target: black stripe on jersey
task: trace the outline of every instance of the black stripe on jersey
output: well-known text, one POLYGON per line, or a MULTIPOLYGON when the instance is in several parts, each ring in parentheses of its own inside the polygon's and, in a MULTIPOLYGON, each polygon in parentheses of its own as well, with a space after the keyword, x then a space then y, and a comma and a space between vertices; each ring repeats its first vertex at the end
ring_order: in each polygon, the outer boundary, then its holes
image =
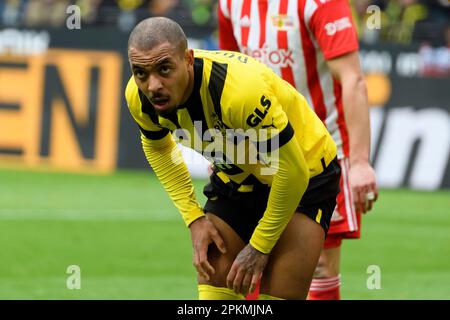
POLYGON ((215 113, 222 122, 222 118, 220 102, 221 98, 227 73, 227 69, 228 65, 220 63, 214 61, 212 64, 212 68, 208 87, 212 100, 214 107, 215 113))
POLYGON ((165 117, 167 119, 171 121, 177 128, 177 129, 181 129, 181 126, 180 126, 178 118, 178 114, 176 113, 171 113, 165 117))
POLYGON ((284 129, 276 136, 266 141, 259 141, 257 145, 257 149, 259 153, 261 149, 265 152, 264 153, 273 151, 272 150, 272 140, 276 138, 278 139, 278 143, 273 146, 277 148, 276 149, 280 148, 288 142, 289 142, 294 135, 294 130, 290 123, 288 121, 288 123, 284 129))
POLYGON ((155 110, 153 106, 148 99, 141 90, 138 90, 139 96, 141 103, 141 108, 142 112, 148 115, 150 115, 149 116, 153 123, 158 125, 159 123, 158 117, 155 110))
POLYGON ((324 159, 322 156, 321 161, 321 163, 324 171, 327 167, 324 159))
POLYGON ((166 128, 161 129, 163 130, 155 131, 149 131, 144 129, 140 126, 138 125, 141 132, 146 138, 153 140, 158 140, 164 138, 169 132, 170 131, 166 128))
POLYGON ((200 94, 200 90, 202 82, 203 74, 203 67, 204 63, 202 58, 194 58, 194 86, 193 91, 191 95, 181 108, 185 106, 194 125, 194 121, 201 121, 202 125, 202 132, 200 132, 200 128, 196 127, 196 129, 201 139, 203 137, 204 133, 207 129, 207 125, 200 94))

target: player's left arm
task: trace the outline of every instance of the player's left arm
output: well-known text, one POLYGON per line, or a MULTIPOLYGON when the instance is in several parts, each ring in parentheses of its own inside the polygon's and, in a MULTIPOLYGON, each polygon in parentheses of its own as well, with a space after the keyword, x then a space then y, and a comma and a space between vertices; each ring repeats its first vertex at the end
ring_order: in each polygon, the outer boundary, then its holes
POLYGON ((374 202, 378 195, 375 173, 370 163, 369 155, 370 153, 370 126, 369 111, 366 85, 360 65, 359 56, 357 52, 353 52, 332 59, 327 61, 330 70, 335 78, 341 83, 344 112, 349 138, 350 152, 349 156, 350 164, 349 178, 356 208, 360 212, 364 213, 371 210, 374 202), (375 198, 371 200, 366 199, 366 194, 373 192, 375 198))
MULTIPOLYGON (((244 106, 240 108, 241 113, 237 112, 232 118, 231 123, 233 128, 253 129, 260 133, 258 143, 268 143, 271 147, 271 161, 276 163, 276 171, 273 176, 272 184, 268 200, 267 208, 254 231, 249 243, 237 256, 231 268, 227 278, 227 284, 229 288, 234 288, 237 292, 242 288, 249 288, 252 293, 263 271, 268 259, 269 254, 277 242, 296 209, 307 187, 309 179, 309 168, 299 145, 294 136, 294 130, 276 97, 268 91, 258 94, 253 90, 244 90, 250 98, 245 99, 244 106), (269 131, 263 134, 261 130, 269 131), (266 115, 261 119, 262 114, 266 115), (275 143, 270 139, 275 139, 275 143), (297 187, 292 188, 293 184, 297 187)), ((247 289, 243 289, 244 294, 247 289)))

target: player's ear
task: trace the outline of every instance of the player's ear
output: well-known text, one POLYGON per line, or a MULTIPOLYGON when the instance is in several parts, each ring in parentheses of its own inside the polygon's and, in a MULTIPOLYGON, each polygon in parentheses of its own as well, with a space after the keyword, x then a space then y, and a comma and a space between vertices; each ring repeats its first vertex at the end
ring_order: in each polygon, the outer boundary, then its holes
POLYGON ((193 65, 194 63, 194 53, 193 49, 186 49, 185 54, 185 58, 189 66, 193 65))

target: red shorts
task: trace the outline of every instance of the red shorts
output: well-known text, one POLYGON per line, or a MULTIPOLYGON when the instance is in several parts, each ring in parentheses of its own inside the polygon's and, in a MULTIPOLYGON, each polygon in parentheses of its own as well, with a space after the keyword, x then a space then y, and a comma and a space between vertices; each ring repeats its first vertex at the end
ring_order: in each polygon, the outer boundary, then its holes
POLYGON ((361 218, 361 214, 355 210, 349 182, 349 158, 344 158, 339 161, 341 168, 341 173, 340 186, 341 190, 337 197, 337 206, 332 216, 330 226, 327 237, 324 244, 325 249, 340 247, 342 239, 356 239, 360 238, 361 218))

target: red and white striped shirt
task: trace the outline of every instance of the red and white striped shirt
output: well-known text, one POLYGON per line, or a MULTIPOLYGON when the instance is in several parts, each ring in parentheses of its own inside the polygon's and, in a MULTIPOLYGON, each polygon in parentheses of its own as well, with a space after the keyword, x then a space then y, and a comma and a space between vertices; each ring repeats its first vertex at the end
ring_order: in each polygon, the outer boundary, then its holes
POLYGON ((220 0, 218 12, 219 24, 219 45, 222 50, 241 51, 265 63, 284 79, 293 85, 300 93, 304 95, 314 109, 316 113, 325 124, 338 146, 338 158, 349 155, 349 143, 342 102, 342 91, 341 86, 331 74, 325 61, 359 49, 357 37, 351 16, 351 11, 347 0, 220 0))

